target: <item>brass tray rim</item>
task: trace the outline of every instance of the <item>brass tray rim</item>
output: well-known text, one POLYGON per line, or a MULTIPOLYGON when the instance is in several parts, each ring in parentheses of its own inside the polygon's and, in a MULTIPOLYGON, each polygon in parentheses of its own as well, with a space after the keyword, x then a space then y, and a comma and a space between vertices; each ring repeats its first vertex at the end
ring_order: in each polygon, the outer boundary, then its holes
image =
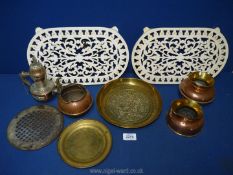
POLYGON ((77 121, 72 123, 66 127, 65 128, 62 133, 61 133, 57 143, 57 149, 62 160, 70 166, 76 168, 87 168, 92 167, 100 163, 107 158, 111 150, 112 144, 112 136, 110 131, 107 126, 100 122, 100 121, 93 119, 81 119, 77 121), (63 142, 62 140, 64 140, 70 132, 71 129, 71 131, 77 126, 75 125, 81 126, 79 125, 83 123, 82 122, 98 123, 96 124, 102 127, 100 128, 103 129, 105 138, 106 138, 106 147, 102 155, 98 158, 91 162, 85 163, 80 163, 72 160, 68 158, 67 157, 62 148, 63 142))
POLYGON ((102 86, 97 95, 96 99, 97 105, 97 109, 99 113, 102 117, 103 118, 108 122, 118 127, 129 129, 130 128, 139 128, 144 127, 151 124, 158 119, 160 114, 162 110, 162 99, 159 92, 154 86, 149 83, 137 78, 129 77, 130 78, 126 77, 128 78, 119 78, 115 80, 113 80, 109 82, 102 86), (144 122, 128 124, 120 123, 116 121, 111 119, 109 116, 105 115, 102 111, 103 110, 100 106, 101 102, 100 101, 100 96, 101 94, 104 90, 106 88, 112 83, 118 81, 124 81, 126 80, 130 80, 143 82, 144 83, 151 88, 158 98, 159 102, 158 110, 156 114, 148 119, 143 121, 144 122))

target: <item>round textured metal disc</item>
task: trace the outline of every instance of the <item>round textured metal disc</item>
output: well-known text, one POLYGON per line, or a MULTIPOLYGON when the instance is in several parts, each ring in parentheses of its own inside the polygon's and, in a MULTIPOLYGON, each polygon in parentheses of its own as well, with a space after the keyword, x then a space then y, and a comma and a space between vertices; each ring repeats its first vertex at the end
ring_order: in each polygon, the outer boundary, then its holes
POLYGON ((93 166, 103 161, 108 154, 111 148, 112 143, 112 139, 111 134, 107 127, 103 124, 95 120, 90 120, 84 119, 86 120, 80 120, 72 124, 66 128, 62 133, 59 140, 58 145, 58 150, 63 160, 68 164, 74 167, 79 168, 84 168, 93 166))
POLYGON ((53 107, 45 105, 40 105, 42 106, 34 106, 20 112, 10 123, 7 130, 7 136, 10 143, 17 148, 21 149, 22 150, 34 150, 38 149, 47 145, 51 142, 58 136, 61 131, 63 127, 63 116, 58 110, 53 107))
POLYGON ((158 91, 150 84, 138 79, 132 78, 121 78, 110 82, 103 86, 98 94, 97 99, 97 103, 98 109, 101 115, 109 122, 117 126, 125 128, 137 128, 145 126, 151 123, 156 119, 157 119, 160 113, 162 107, 162 103, 160 95, 158 91))

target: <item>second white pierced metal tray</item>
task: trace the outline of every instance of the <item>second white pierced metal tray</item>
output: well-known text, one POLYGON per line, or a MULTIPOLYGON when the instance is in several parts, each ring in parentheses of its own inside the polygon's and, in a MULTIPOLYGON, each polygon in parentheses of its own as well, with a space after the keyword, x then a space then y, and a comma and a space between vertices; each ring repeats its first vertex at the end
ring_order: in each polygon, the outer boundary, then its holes
POLYGON ((132 64, 135 72, 144 81, 154 84, 177 84, 189 73, 195 71, 201 71, 209 73, 214 77, 218 75, 223 68, 228 58, 228 45, 226 39, 221 33, 219 28, 211 29, 213 28, 156 28, 150 29, 146 27, 144 29, 144 33, 138 40, 134 47, 132 54, 132 64))

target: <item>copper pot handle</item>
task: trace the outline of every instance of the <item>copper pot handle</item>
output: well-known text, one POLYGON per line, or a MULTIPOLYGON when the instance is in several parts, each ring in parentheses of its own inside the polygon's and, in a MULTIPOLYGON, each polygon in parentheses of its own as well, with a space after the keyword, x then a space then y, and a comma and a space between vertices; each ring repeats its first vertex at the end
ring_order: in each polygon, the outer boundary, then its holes
POLYGON ((26 72, 22 71, 19 75, 21 79, 24 84, 25 85, 29 87, 31 86, 31 83, 25 78, 29 77, 30 74, 28 73, 30 72, 26 72))

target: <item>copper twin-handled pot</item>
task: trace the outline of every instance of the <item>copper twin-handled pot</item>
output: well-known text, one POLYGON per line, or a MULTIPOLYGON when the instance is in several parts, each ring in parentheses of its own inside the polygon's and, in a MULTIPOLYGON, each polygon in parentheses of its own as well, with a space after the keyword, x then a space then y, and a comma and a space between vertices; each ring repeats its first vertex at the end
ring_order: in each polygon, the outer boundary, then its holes
POLYGON ((204 124, 204 120, 203 113, 201 106, 196 102, 192 100, 186 99, 178 99, 173 102, 171 106, 170 110, 167 116, 167 122, 169 127, 176 133, 180 135, 187 136, 193 136, 197 134, 202 128, 204 124))
POLYGON ((199 103, 203 104, 212 102, 214 98, 215 94, 214 83, 215 82, 212 76, 209 74, 205 72, 193 72, 189 74, 187 78, 182 80, 179 86, 180 91, 182 95, 186 98, 194 100, 199 103))
POLYGON ((89 110, 92 105, 92 98, 88 90, 83 86, 79 84, 71 84, 64 86, 58 85, 58 109, 63 113, 70 116, 77 116, 82 114, 89 110))

